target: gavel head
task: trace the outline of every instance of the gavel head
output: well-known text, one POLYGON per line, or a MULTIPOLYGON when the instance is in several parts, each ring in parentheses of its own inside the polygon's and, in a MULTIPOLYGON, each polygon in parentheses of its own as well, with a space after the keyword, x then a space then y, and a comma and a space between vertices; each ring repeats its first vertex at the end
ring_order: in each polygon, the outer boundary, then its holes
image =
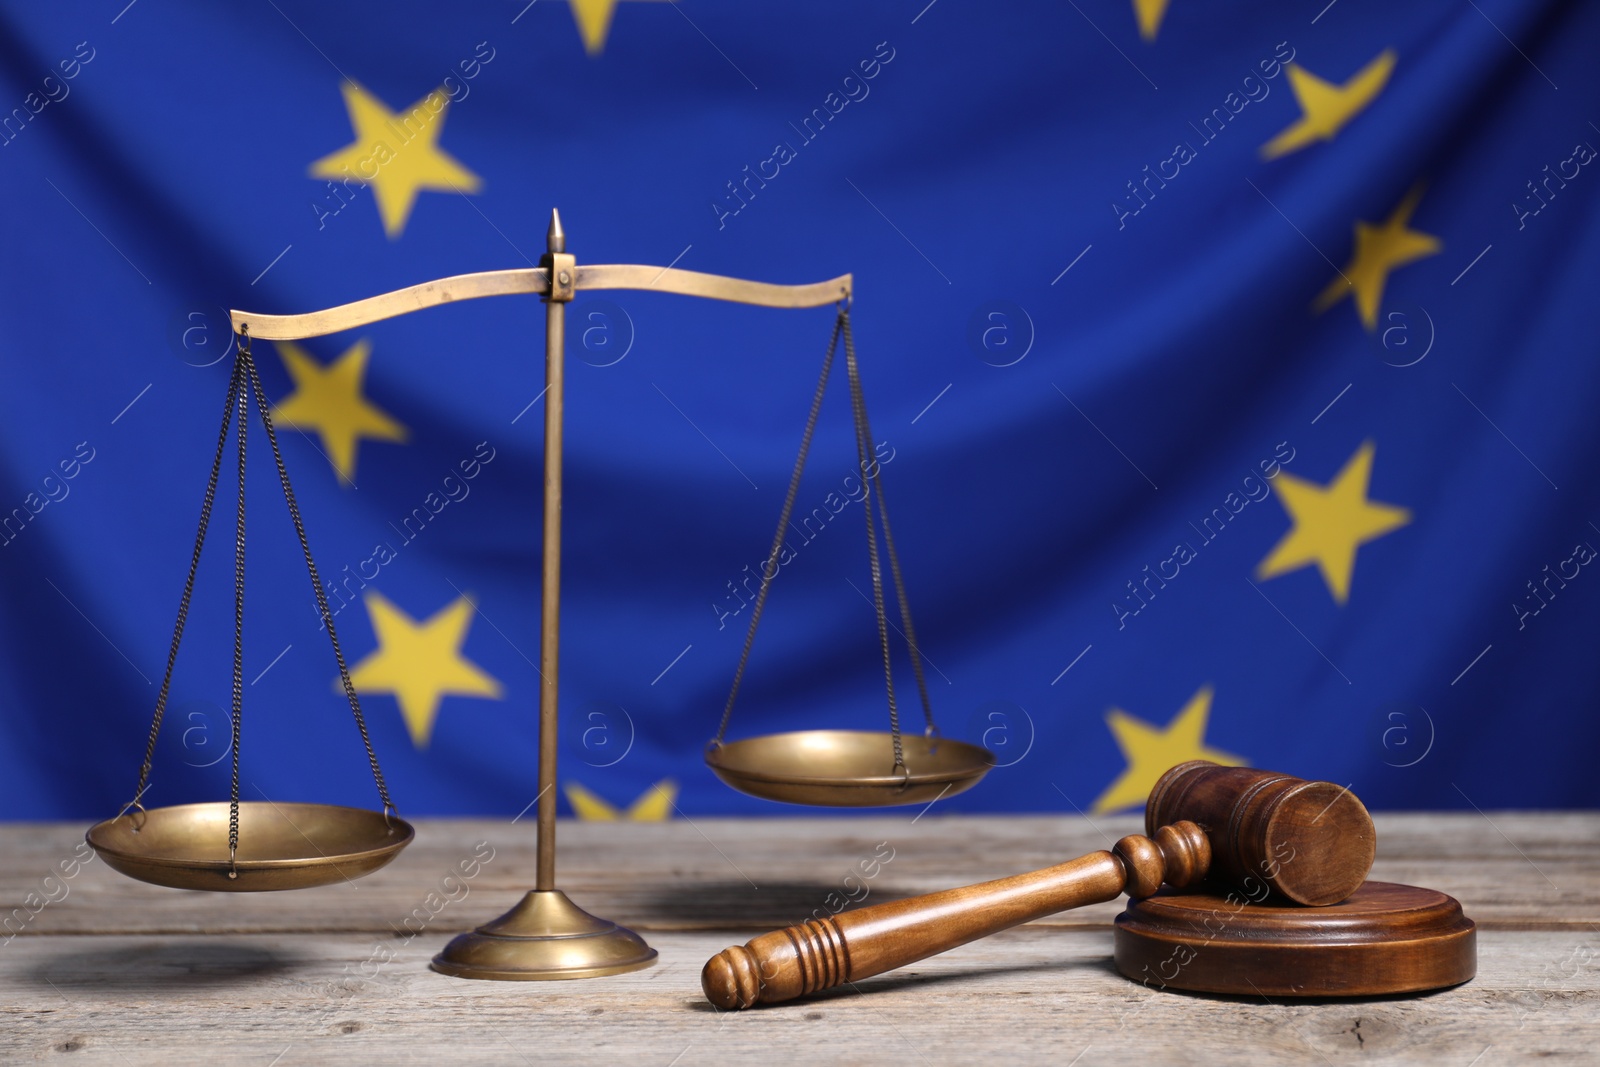
POLYGON ((1208 833, 1212 850, 1211 878, 1239 888, 1253 901, 1265 897, 1269 889, 1300 905, 1331 905, 1347 898, 1365 881, 1375 856, 1376 834, 1369 812, 1349 790, 1327 782, 1307 781, 1282 774, 1193 760, 1170 769, 1157 781, 1146 804, 1146 834, 1182 819, 1192 821, 1208 833))

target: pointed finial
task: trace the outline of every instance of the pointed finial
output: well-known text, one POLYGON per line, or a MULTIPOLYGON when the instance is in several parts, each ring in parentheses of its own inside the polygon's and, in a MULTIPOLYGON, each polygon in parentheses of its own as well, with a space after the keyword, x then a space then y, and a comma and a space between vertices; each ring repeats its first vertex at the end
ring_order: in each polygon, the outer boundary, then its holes
POLYGON ((565 235, 562 228, 558 209, 552 209, 551 221, 547 233, 547 251, 551 253, 560 253, 565 252, 565 235))

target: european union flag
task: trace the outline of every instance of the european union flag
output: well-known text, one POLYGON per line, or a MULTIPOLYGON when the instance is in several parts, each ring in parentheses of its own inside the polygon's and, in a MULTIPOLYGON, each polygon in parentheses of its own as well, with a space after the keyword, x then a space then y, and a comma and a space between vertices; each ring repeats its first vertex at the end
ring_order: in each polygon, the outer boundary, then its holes
MULTIPOLYGON (((0 814, 10 818, 104 818, 132 797, 190 554, 235 348, 225 309, 305 313, 449 275, 535 265, 555 206, 578 263, 646 263, 787 284, 853 274, 860 369, 932 706, 943 734, 987 745, 998 766, 949 810, 1119 810, 1140 804, 1160 771, 1191 757, 1252 764, 1348 784, 1375 808, 1594 806, 1600 682, 1589 650, 1600 620, 1594 280, 1600 265, 1599 8, 1562 0, 1196 4, 1188 0, 742 6, 712 0, 225 5, 115 1, 9 9, 0 19, 0 156, 7 209, 0 447, 0 586, 4 592, 0 814)), ((519 812, 536 794, 544 315, 536 298, 463 302, 308 341, 253 344, 325 591, 392 792, 405 814, 519 812)), ((559 789, 585 819, 786 810, 727 790, 702 763, 729 691, 832 322, 830 310, 775 310, 621 290, 579 294, 569 313, 559 789)), ((728 736, 825 727, 888 727, 850 404, 829 394, 728 736)), ((373 787, 266 447, 250 449, 240 769, 242 795, 371 805, 373 787)), ((232 490, 224 477, 154 762, 150 804, 225 797, 232 754, 232 490)), ((905 649, 892 660, 902 697, 915 691, 905 649)))

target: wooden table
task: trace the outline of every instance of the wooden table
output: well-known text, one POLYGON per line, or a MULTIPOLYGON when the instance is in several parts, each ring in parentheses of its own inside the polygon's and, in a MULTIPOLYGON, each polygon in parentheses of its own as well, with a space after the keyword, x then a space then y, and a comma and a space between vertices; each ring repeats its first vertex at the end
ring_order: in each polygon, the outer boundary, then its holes
POLYGON ((581 906, 643 932, 662 957, 653 968, 614 978, 548 983, 484 983, 442 978, 425 965, 448 937, 502 912, 533 882, 533 833, 527 822, 421 820, 416 841, 390 868, 357 883, 292 893, 228 896, 158 889, 121 878, 93 859, 65 879, 84 827, 64 824, 0 825, 0 921, 0 1012, 0 1063, 151 1064, 447 1063, 500 1064, 628 1063, 632 1067, 709 1062, 927 1064, 980 1061, 1094 1065, 1410 1062, 1478 1067, 1555 1056, 1554 1063, 1600 1061, 1600 816, 1588 813, 1380 815, 1376 878, 1435 887, 1458 897, 1479 926, 1479 976, 1464 986, 1422 997, 1299 1003, 1154 992, 1118 976, 1110 967, 1112 903, 1063 914, 825 996, 741 1013, 719 1013, 701 998, 697 974, 715 950, 853 898, 875 901, 1020 872, 1099 848, 1140 826, 1137 818, 942 817, 708 819, 660 824, 562 824, 560 882, 581 906), (473 879, 447 881, 452 867, 487 855, 473 879))

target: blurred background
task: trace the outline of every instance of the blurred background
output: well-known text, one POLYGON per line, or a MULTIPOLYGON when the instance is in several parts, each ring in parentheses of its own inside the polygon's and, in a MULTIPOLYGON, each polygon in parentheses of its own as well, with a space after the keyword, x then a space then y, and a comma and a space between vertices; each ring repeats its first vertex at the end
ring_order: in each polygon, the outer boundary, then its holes
MULTIPOLYGON (((1326 0, 1209 4, 1178 0, 737 4, 709 0, 241 5, 112 0, 4 7, 0 19, 0 164, 6 242, 0 261, 0 818, 105 818, 131 798, 165 666, 235 350, 225 311, 306 312, 447 275, 534 265, 555 207, 579 263, 646 263, 791 284, 855 274, 854 329, 876 444, 939 728, 994 751, 998 767, 943 810, 1101 812, 1138 806, 1162 769, 1190 757, 1242 762, 1350 785, 1372 808, 1583 807, 1596 805, 1600 512, 1594 283, 1600 263, 1599 7, 1556 0, 1326 0)), ((313 341, 252 346, 377 751, 403 813, 518 814, 535 796, 544 308, 533 296, 459 303, 313 341)), ((733 793, 705 769, 834 317, 635 292, 583 294, 569 307, 560 779, 564 810, 588 819, 799 812, 733 793)), ((843 373, 831 388, 729 735, 889 724, 843 373)), ((251 440, 240 788, 244 797, 375 804, 374 790, 259 425, 251 440)), ((226 797, 231 757, 233 487, 228 459, 155 754, 150 805, 226 797)), ((896 687, 909 724, 920 721, 907 652, 896 636, 896 687)))

